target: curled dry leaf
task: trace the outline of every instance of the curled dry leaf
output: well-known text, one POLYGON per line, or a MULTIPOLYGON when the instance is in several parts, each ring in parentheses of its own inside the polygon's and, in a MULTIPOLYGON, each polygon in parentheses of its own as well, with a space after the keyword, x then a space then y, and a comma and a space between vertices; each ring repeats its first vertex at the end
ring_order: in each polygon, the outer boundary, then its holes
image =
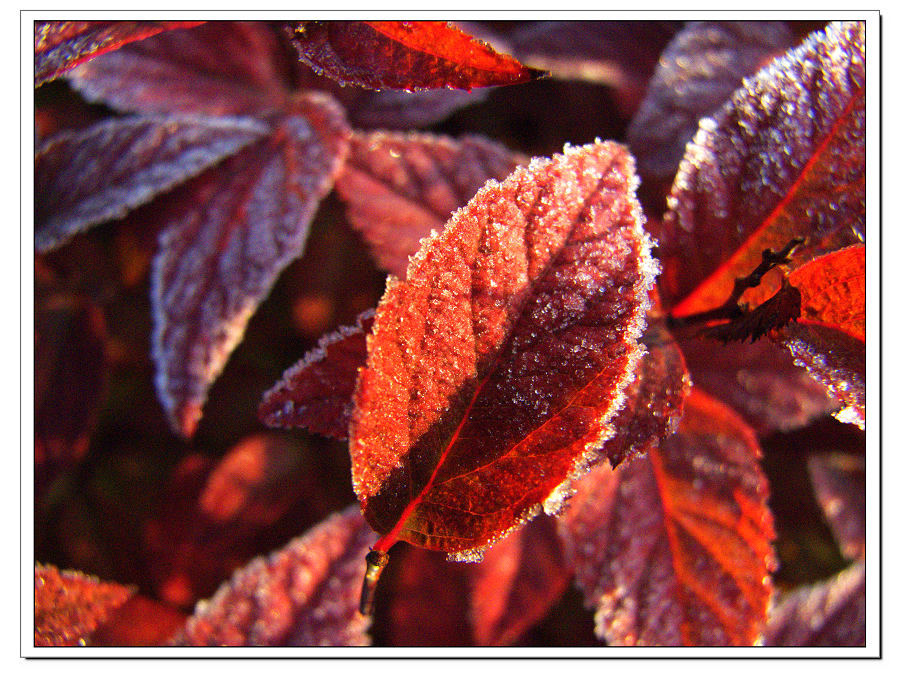
POLYGON ((160 250, 154 261, 151 297, 154 311, 153 356, 157 366, 157 391, 174 429, 189 437, 196 428, 209 387, 241 337, 250 316, 269 291, 282 269, 303 252, 309 225, 320 200, 331 188, 333 179, 346 153, 348 131, 341 111, 328 95, 308 93, 294 99, 292 115, 279 119, 271 136, 218 166, 193 183, 190 207, 167 226, 160 238, 160 250))
POLYGON ((370 641, 366 631, 369 620, 358 613, 359 588, 365 567, 364 557, 374 536, 362 519, 356 505, 332 516, 282 549, 265 558, 259 557, 240 570, 218 590, 211 600, 200 603, 182 631, 173 639, 172 644, 194 646, 222 645, 297 646, 333 646, 368 645, 370 641))
POLYGON ((462 89, 527 82, 543 75, 541 71, 525 67, 513 58, 496 52, 489 46, 445 22, 427 21, 303 21, 292 25, 288 32, 302 62, 344 86, 350 85, 374 89, 399 89, 412 90, 446 88, 462 89))
POLYGON ((285 83, 289 82, 290 66, 275 33, 263 22, 211 22, 188 31, 171 31, 128 46, 82 65, 70 73, 69 81, 87 100, 101 102, 118 110, 148 114, 184 113, 194 115, 233 116, 260 114, 282 108, 289 102, 285 83))
POLYGON ((804 365, 814 377, 826 387, 830 395, 844 404, 844 408, 835 415, 839 420, 865 428, 865 392, 866 376, 865 353, 865 245, 856 245, 815 259, 790 273, 788 280, 799 289, 801 299, 799 320, 780 330, 779 341, 788 348, 798 363, 804 365))
POLYGON ((369 244, 380 266, 401 279, 405 276, 410 257, 418 250, 421 240, 434 231, 440 231, 454 210, 467 203, 488 179, 504 179, 517 165, 527 163, 527 158, 480 137, 468 136, 458 140, 424 134, 372 133, 354 132, 347 161, 336 181, 336 189, 346 204, 351 222, 369 244))
POLYGON ((353 403, 353 397, 359 369, 366 364, 366 337, 372 328, 374 312, 370 310, 360 315, 355 325, 343 327, 321 338, 317 347, 308 353, 297 363, 285 372, 280 382, 263 395, 258 415, 267 426, 279 428, 304 427, 315 433, 346 440, 353 403))
POLYGON ((764 644, 768 646, 831 647, 844 646, 866 646, 865 561, 855 564, 828 580, 811 586, 800 587, 783 596, 773 608, 765 633, 764 644))
POLYGON ((241 118, 203 118, 183 116, 150 116, 107 119, 79 132, 58 134, 43 145, 35 155, 35 243, 37 251, 44 251, 60 245, 75 233, 108 220, 125 216, 129 211, 202 171, 269 133, 265 123, 241 118))
POLYGON ((77 572, 60 571, 53 566, 36 565, 34 574, 35 582, 34 597, 35 609, 34 646, 74 646, 87 644, 93 631, 134 594, 133 589, 118 584, 99 580, 77 572))
POLYGON ((567 512, 558 517, 558 525, 578 582, 596 613, 596 634, 610 643, 628 645, 748 645, 759 641, 772 591, 769 573, 775 567, 773 519, 766 505, 769 487, 757 460, 762 454, 752 431, 725 406, 696 389, 688 396, 679 430, 646 455, 614 470, 603 465, 576 482, 576 493, 567 512))
POLYGON ((852 560, 865 558, 866 544, 866 492, 865 459, 861 457, 838 453, 822 455, 811 458, 808 463, 813 487, 818 501, 827 519, 844 557, 852 560))
POLYGON ((35 34, 35 87, 54 79, 77 65, 104 53, 117 49, 130 42, 141 40, 171 29, 188 28, 204 23, 200 21, 37 21, 34 26, 35 34))
POLYGON ((692 22, 679 32, 661 55, 641 106, 629 124, 627 138, 638 165, 640 175, 645 178, 672 178, 684 154, 686 144, 691 140, 702 117, 713 114, 741 85, 743 78, 754 74, 771 59, 785 51, 791 45, 792 36, 784 22, 745 21, 741 22, 692 22))
POLYGON ((382 536, 375 549, 385 551, 398 540, 475 559, 483 548, 534 515, 541 505, 554 512, 565 494, 568 478, 582 471, 613 432, 610 425, 643 348, 638 343, 656 270, 636 199, 632 162, 624 148, 612 142, 574 148, 517 170, 501 184, 490 182, 465 207, 454 214, 443 233, 427 240, 411 262, 405 283, 392 278, 378 307, 366 365, 358 381, 350 437, 354 487, 368 521, 382 536))
MULTIPOLYGON (((714 117, 703 119, 694 140, 688 146, 671 193, 660 244, 664 273, 660 280, 661 293, 677 317, 718 307, 730 294, 734 280, 752 270, 767 247, 776 250, 796 235, 807 239, 794 257, 796 266, 822 252, 857 243, 865 234, 865 28, 863 23, 832 24, 752 77, 714 117)), ((780 282, 773 274, 755 291, 757 303, 774 295, 780 282)))

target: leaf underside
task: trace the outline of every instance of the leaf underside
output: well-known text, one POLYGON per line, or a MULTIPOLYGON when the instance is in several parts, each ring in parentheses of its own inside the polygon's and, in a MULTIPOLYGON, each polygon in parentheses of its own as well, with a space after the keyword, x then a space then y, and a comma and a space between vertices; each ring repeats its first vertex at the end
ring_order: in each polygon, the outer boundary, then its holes
POLYGON ((500 184, 489 182, 449 223, 443 233, 427 240, 410 265, 406 282, 391 279, 378 308, 368 347, 368 360, 357 385, 350 440, 354 487, 369 523, 384 536, 376 547, 386 549, 398 539, 476 559, 480 550, 535 513, 542 501, 549 512, 559 507, 567 477, 578 472, 612 432, 608 424, 621 403, 622 390, 633 377, 655 267, 635 197, 631 159, 620 145, 600 142, 522 167, 500 184))

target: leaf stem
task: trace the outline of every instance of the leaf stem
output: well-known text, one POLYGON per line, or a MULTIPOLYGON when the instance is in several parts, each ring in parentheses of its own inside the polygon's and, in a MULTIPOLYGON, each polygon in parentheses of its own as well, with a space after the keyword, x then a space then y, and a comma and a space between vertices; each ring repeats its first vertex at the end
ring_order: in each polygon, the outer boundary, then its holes
POLYGON ((375 589, 378 581, 384 568, 388 563, 389 557, 387 552, 372 549, 366 556, 367 567, 362 587, 359 610, 362 615, 370 616, 373 609, 375 589))

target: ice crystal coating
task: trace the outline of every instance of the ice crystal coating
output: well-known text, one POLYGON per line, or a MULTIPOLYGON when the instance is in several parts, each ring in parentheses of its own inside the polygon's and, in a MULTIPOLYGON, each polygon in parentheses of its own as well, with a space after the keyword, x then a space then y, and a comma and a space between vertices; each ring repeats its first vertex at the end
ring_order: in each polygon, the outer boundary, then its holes
POLYGON ((636 182, 630 157, 622 147, 610 142, 570 148, 551 159, 536 159, 501 183, 488 182, 466 207, 456 212, 443 232, 426 240, 410 264, 406 282, 391 278, 377 311, 368 347, 368 360, 357 385, 350 440, 354 486, 370 524, 384 536, 379 543, 385 548, 398 539, 470 558, 564 492, 569 478, 583 471, 612 432, 610 425, 643 350, 638 342, 649 303, 648 292, 657 271, 634 192, 636 182))

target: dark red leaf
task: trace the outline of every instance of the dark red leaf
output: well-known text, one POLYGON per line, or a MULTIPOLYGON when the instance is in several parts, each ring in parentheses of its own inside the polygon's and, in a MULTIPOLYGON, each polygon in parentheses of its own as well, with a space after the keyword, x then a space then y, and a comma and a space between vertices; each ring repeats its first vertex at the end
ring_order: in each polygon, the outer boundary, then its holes
POLYGON ((496 53, 491 47, 444 22, 432 21, 306 21, 293 24, 289 34, 302 62, 345 86, 414 90, 444 88, 471 89, 477 87, 515 84, 529 81, 541 76, 541 72, 524 66, 511 57, 496 53))
POLYGON ((346 153, 348 132, 340 109, 328 95, 309 93, 294 99, 293 114, 277 121, 271 136, 217 166, 192 185, 191 195, 183 202, 191 207, 169 224, 162 234, 152 276, 152 300, 154 311, 153 355, 157 366, 157 390, 174 430, 189 437, 195 430, 209 386, 220 372, 255 309, 268 293, 282 269, 302 253, 310 223, 320 200, 331 188, 333 179, 346 153))
POLYGON ((792 44, 792 34, 784 23, 772 21, 741 21, 737 22, 691 22, 677 35, 662 54, 640 108, 630 122, 627 135, 629 145, 636 158, 640 176, 672 179, 684 154, 686 144, 692 139, 701 118, 712 114, 731 97, 732 93, 741 86, 742 79, 752 75, 774 57, 785 51, 792 44))
POLYGON ((34 596, 35 611, 34 634, 34 646, 79 646, 89 643, 91 633, 118 608, 124 604, 134 593, 132 589, 115 583, 101 581, 77 572, 61 571, 52 566, 35 565, 34 578, 35 583, 34 596))
POLYGON ((284 539, 328 513, 332 507, 316 465, 308 460, 304 448, 295 440, 271 433, 247 436, 232 447, 218 463, 201 455, 189 455, 177 466, 163 492, 159 508, 143 526, 144 549, 154 589, 161 600, 183 607, 193 605, 199 598, 211 595, 222 581, 256 554, 270 550, 283 543, 284 539))
POLYGON ((265 22, 209 22, 190 31, 168 32, 126 47, 89 62, 74 70, 69 76, 71 84, 88 100, 101 102, 122 111, 146 113, 182 113, 196 115, 247 115, 282 109, 287 105, 290 65, 274 31, 265 22))
POLYGON ((366 338, 372 327, 374 314, 371 310, 360 315, 355 326, 343 327, 321 338, 318 347, 309 352, 297 363, 284 373, 282 380, 264 395, 259 410, 259 416, 269 427, 284 428, 305 427, 316 433, 346 440, 353 403, 353 397, 359 369, 366 364, 366 338))
POLYGON ((123 216, 135 207, 151 200, 157 195, 199 173, 268 133, 266 124, 248 119, 232 118, 222 119, 166 116, 109 119, 75 133, 63 133, 54 137, 41 147, 35 158, 35 237, 37 250, 44 251, 56 247, 74 234, 99 223, 123 216))
POLYGON ((171 644, 197 646, 218 645, 305 646, 328 645, 341 646, 370 644, 366 630, 369 620, 358 613, 359 590, 365 568, 365 555, 374 538, 355 505, 328 519, 268 557, 259 557, 238 572, 208 601, 200 603, 182 631, 171 644))
POLYGON ((782 597, 773 609, 764 637, 764 644, 769 646, 832 647, 843 646, 866 646, 865 561, 856 563, 829 580, 810 586, 801 587, 782 597))
POLYGON ((477 559, 479 551, 543 508, 552 513, 564 497, 568 478, 593 460, 601 443, 613 434, 610 424, 636 368, 650 286, 656 273, 635 195, 631 158, 617 143, 600 143, 576 148, 518 169, 501 184, 490 182, 465 207, 454 214, 443 233, 426 240, 411 264, 406 282, 391 279, 377 311, 365 369, 360 373, 350 434, 354 486, 370 524, 384 536, 375 547, 383 551, 398 540, 477 559))
POLYGON ((603 445, 603 454, 614 468, 623 462, 645 453, 647 449, 656 445, 675 430, 682 415, 685 397, 690 389, 690 378, 682 355, 677 345, 660 320, 656 319, 651 321, 641 340, 648 349, 648 353, 640 360, 634 379, 626 389, 624 403, 611 424, 615 434, 603 445))
POLYGON ((735 410, 762 436, 775 431, 788 431, 804 426, 816 418, 834 411, 839 407, 836 401, 832 400, 823 386, 810 377, 804 368, 796 366, 789 354, 767 338, 763 337, 754 343, 720 345, 704 339, 682 340, 679 344, 687 362, 688 371, 695 386, 718 398, 735 410))
POLYGON ((351 148, 348 159, 336 181, 336 188, 346 204, 352 224, 368 241, 380 266, 400 278, 405 278, 409 259, 419 248, 420 240, 434 231, 440 231, 453 211, 466 203, 488 179, 504 179, 517 165, 527 163, 527 158, 479 137, 464 137, 458 141, 430 135, 375 132, 367 133, 356 132, 351 139, 351 148))
POLYGON ((35 479, 37 495, 61 471, 70 469, 80 461, 87 451, 99 410, 106 392, 109 368, 106 352, 107 328, 101 309, 86 299, 63 291, 60 287, 35 281, 34 408, 35 479))
POLYGON ((468 567, 471 572, 471 624, 475 643, 479 645, 509 645, 543 617, 562 595, 572 576, 571 569, 564 560, 562 547, 553 522, 549 517, 540 516, 525 527, 496 544, 486 552, 482 562, 468 567))
MULTIPOLYGON (((664 270, 659 287, 676 317, 715 308, 729 297, 734 280, 752 270, 766 248, 777 250, 796 235, 807 239, 794 256, 796 266, 824 251, 830 251, 863 239, 865 230, 865 28, 863 23, 831 24, 826 31, 813 34, 804 44, 784 55, 754 77, 711 119, 704 119, 682 162, 672 190, 659 250, 664 270)), ((757 303, 774 295, 780 280, 773 274, 766 276, 752 299, 757 303)))
POLYGON ((799 288, 802 301, 799 322, 784 327, 779 334, 779 340, 790 350, 796 361, 805 366, 812 376, 825 385, 830 395, 844 403, 844 409, 835 415, 840 420, 865 428, 865 390, 866 376, 865 353, 865 245, 857 245, 815 259, 792 272, 789 276, 790 282, 799 288))
POLYGON ((597 636, 617 645, 749 645, 760 639, 772 590, 769 574, 775 567, 773 519, 767 507, 768 483, 757 462, 761 452, 752 431, 724 405, 695 389, 686 401, 679 430, 647 454, 613 471, 604 465, 576 482, 576 493, 568 510, 557 521, 578 581, 595 611, 597 636))
POLYGON ((813 486, 819 503, 827 519, 844 557, 851 560, 865 558, 866 544, 866 493, 865 462, 864 458, 840 453, 834 453, 827 456, 823 455, 810 458, 808 463, 813 486))
POLYGON ((643 97, 644 91, 656 65, 658 56, 677 29, 679 22, 655 21, 534 21, 514 30, 509 37, 512 53, 523 63, 547 70, 555 78, 594 82, 613 87, 626 113, 634 110, 643 97))
POLYGON ((405 549, 401 546, 392 554, 390 575, 386 575, 379 589, 384 601, 379 600, 375 605, 376 625, 381 616, 384 620, 384 639, 386 644, 393 647, 416 646, 474 646, 471 624, 470 582, 472 565, 447 561, 443 554, 414 548, 405 549))
POLYGON ((171 29, 188 28, 204 23, 200 21, 36 21, 35 26, 35 86, 54 79, 75 66, 99 55, 117 49, 130 42, 141 40, 171 29))

